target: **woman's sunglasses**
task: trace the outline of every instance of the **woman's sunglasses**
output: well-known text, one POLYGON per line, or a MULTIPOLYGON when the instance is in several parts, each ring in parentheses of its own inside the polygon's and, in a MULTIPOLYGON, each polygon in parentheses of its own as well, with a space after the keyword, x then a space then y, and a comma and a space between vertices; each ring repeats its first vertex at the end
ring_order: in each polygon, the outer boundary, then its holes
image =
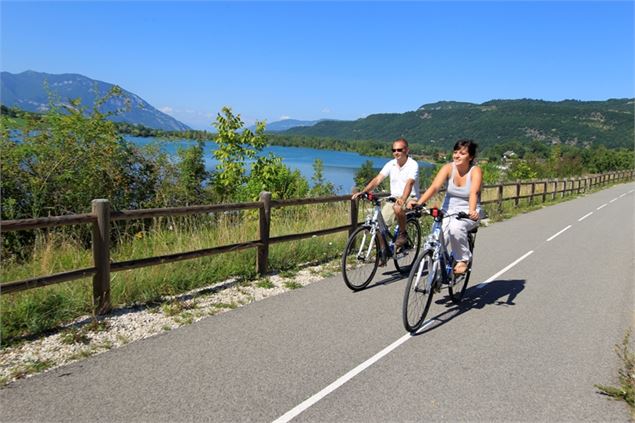
POLYGON ((396 148, 398 149, 393 148, 392 150, 393 154, 395 152, 402 152, 405 150, 402 148, 396 148))

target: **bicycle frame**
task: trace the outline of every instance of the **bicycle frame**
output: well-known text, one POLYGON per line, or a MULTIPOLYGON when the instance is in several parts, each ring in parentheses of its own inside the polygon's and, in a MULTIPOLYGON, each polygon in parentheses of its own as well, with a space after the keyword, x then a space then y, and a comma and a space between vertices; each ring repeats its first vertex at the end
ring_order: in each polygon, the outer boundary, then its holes
MULTIPOLYGON (((372 217, 366 219, 364 225, 369 227, 371 235, 370 243, 368 245, 368 249, 364 257, 368 258, 371 253, 376 236, 381 236, 380 246, 383 240, 383 245, 380 252, 382 261, 394 257, 394 244, 392 244, 396 238, 399 228, 398 223, 395 227, 394 234, 391 234, 389 228, 386 223, 381 212, 381 199, 371 199, 374 209, 372 213, 372 217)), ((360 256, 362 247, 365 243, 361 243, 358 257, 360 256)))
MULTIPOLYGON (((442 211, 437 209, 437 216, 434 216, 434 222, 430 233, 426 239, 421 255, 428 251, 432 251, 433 266, 426 281, 424 289, 426 293, 433 288, 433 284, 439 274, 443 283, 451 284, 453 280, 452 275, 453 271, 452 266, 452 257, 447 250, 442 227, 442 222, 444 218, 448 218, 459 214, 444 215, 442 211)), ((417 270, 417 277, 419 280, 425 262, 421 261, 417 270)))

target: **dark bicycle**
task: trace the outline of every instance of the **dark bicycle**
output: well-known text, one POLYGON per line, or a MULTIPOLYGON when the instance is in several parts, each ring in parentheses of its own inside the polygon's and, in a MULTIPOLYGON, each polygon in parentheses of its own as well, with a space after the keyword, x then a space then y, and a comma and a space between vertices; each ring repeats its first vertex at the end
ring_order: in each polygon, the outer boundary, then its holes
MULTIPOLYGON (((399 272, 404 274, 408 273, 420 250, 421 238, 421 228, 419 222, 421 215, 421 210, 414 210, 406 212, 406 228, 407 242, 402 248, 396 249, 394 243, 400 230, 397 224, 392 234, 381 215, 381 199, 372 193, 364 193, 358 197, 373 203, 373 208, 367 216, 364 223, 354 231, 348 239, 342 259, 342 272, 345 283, 351 289, 355 291, 365 288, 373 278, 379 266, 387 263, 388 259, 393 259, 396 268, 399 272)), ((396 200, 390 196, 386 201, 392 202, 396 200)))
MULTIPOLYGON (((454 257, 447 251, 443 237, 442 224, 443 219, 455 216, 459 219, 470 217, 462 212, 446 215, 439 208, 423 209, 422 213, 431 215, 434 219, 431 232, 425 241, 423 250, 414 263, 410 272, 404 296, 402 313, 404 326, 409 332, 414 332, 421 328, 431 304, 433 294, 447 288, 451 299, 455 304, 459 304, 463 298, 470 276, 472 268, 472 259, 468 264, 466 272, 457 276, 453 270, 455 263, 454 257)), ((469 249, 473 252, 477 230, 475 227, 468 233, 469 249)))

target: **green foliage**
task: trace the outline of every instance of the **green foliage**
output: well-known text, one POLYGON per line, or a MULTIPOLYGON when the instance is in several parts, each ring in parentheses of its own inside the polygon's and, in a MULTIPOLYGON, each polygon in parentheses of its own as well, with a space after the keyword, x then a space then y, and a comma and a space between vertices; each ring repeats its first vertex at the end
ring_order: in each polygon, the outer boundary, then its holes
POLYGON ((532 179, 537 178, 538 172, 531 167, 526 161, 517 161, 512 164, 509 174, 509 179, 514 180, 521 180, 532 179))
POLYGON ((271 154, 267 156, 259 157, 252 165, 250 177, 248 178, 245 186, 241 188, 241 195, 238 197, 247 201, 255 201, 259 199, 260 192, 265 191, 271 192, 274 199, 296 198, 306 196, 309 191, 308 183, 298 170, 292 171, 282 163, 282 159, 271 154))
POLYGON ((334 195, 335 191, 335 188, 333 184, 324 180, 323 173, 323 163, 320 159, 316 159, 313 164, 314 173, 312 177, 313 186, 311 189, 309 194, 312 196, 321 196, 334 195))
POLYGON ((629 340, 632 331, 628 330, 621 345, 615 345, 615 351, 624 366, 618 370, 618 375, 620 386, 616 387, 603 385, 593 385, 605 394, 617 400, 623 400, 628 404, 631 410, 631 414, 635 417, 635 354, 631 349, 629 340))
MULTIPOLYGON (((108 198, 115 208, 136 204, 144 204, 152 194, 152 188, 148 186, 149 176, 141 158, 135 156, 135 151, 120 138, 113 123, 105 119, 106 115, 99 111, 99 102, 88 115, 78 100, 73 100, 64 113, 60 110, 53 108, 39 121, 30 123, 21 133, 19 142, 11 139, 3 134, 1 144, 3 158, 0 170, 2 174, 3 209, 2 218, 19 218, 85 212, 89 211, 91 200, 97 198, 108 198)), ((108 96, 117 96, 117 91, 111 91, 108 96)))
POLYGON ((355 186, 361 190, 377 175, 379 171, 373 167, 373 162, 367 159, 356 172, 354 178, 355 186))
POLYGON ((214 156, 219 162, 213 175, 213 186, 221 201, 234 197, 240 186, 246 181, 244 164, 246 160, 255 158, 266 144, 266 139, 264 135, 264 122, 257 122, 255 134, 248 129, 243 129, 242 132, 236 132, 245 126, 239 115, 234 115, 229 107, 223 107, 222 112, 218 114, 214 125, 218 132, 214 140, 219 147, 213 152, 214 156))
POLYGON ((177 153, 179 158, 177 165, 178 180, 177 184, 180 195, 180 203, 187 205, 205 202, 204 187, 208 177, 208 173, 205 168, 204 155, 204 146, 203 141, 198 141, 196 145, 188 148, 179 148, 177 153))

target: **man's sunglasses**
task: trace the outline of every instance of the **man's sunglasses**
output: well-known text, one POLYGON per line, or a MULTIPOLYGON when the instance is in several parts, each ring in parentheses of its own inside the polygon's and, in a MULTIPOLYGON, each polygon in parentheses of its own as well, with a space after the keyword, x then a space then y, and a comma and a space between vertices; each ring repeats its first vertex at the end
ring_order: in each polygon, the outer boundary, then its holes
POLYGON ((393 154, 395 152, 402 152, 405 150, 402 148, 396 148, 398 149, 393 148, 392 150, 393 154))

